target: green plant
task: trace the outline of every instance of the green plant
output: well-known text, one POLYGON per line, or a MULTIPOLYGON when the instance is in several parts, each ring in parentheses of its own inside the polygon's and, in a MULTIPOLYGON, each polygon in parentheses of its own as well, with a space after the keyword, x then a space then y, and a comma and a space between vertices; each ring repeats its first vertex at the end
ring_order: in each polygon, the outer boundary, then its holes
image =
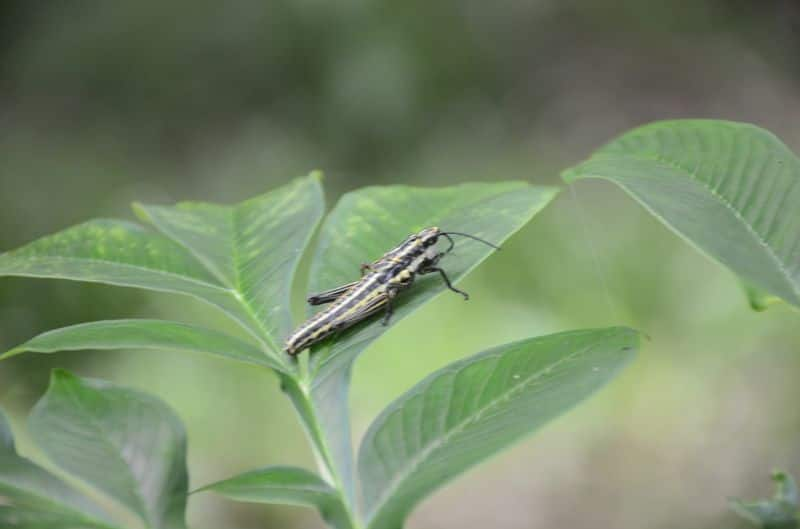
MULTIPOLYGON (((44 333, 2 355, 75 349, 158 348, 212 354, 276 374, 305 428, 318 464, 318 474, 294 467, 267 467, 202 487, 235 500, 314 506, 334 528, 398 529, 419 500, 455 476, 562 413, 610 380, 633 356, 638 347, 639 333, 623 327, 566 332, 498 346, 443 368, 416 385, 384 410, 367 431, 354 464, 347 401, 352 363, 385 329, 375 318, 326 341, 294 361, 281 351, 281 340, 292 328, 290 291, 297 265, 324 211, 319 175, 313 174, 267 194, 234 206, 184 202, 172 207, 135 205, 136 214, 156 231, 126 221, 93 220, 0 256, 0 275, 67 278, 191 295, 220 309, 247 331, 244 339, 190 324, 158 320, 121 320, 86 323, 44 333)), ((756 300, 772 294, 798 306, 800 300, 800 201, 800 161, 772 135, 749 125, 704 121, 660 122, 628 133, 563 175, 568 181, 594 176, 612 179, 685 238, 741 276, 756 300)), ((15 454, 8 425, 0 424, 0 436, 6 451, 0 461, 0 493, 10 501, 0 511, 11 527, 128 527, 134 514, 149 528, 182 528, 187 490, 182 428, 172 413, 150 396, 55 371, 49 391, 31 415, 30 434, 55 464, 112 500, 124 513, 112 521, 91 505, 90 498, 15 454), (76 444, 95 467, 76 458, 76 444), (170 432, 167 436, 147 437, 147 432, 170 432)), ((361 263, 368 262, 413 231, 435 225, 466 231, 498 243, 508 238, 552 199, 556 190, 513 182, 428 189, 398 186, 365 188, 344 196, 326 219, 313 252, 308 291, 321 291, 352 280, 361 263)), ((444 290, 441 282, 425 277, 397 301, 395 323, 444 290)), ((483 245, 465 245, 446 262, 449 274, 457 282, 491 253, 483 245)))
MULTIPOLYGON (((324 209, 318 175, 311 175, 266 195, 232 207, 193 203, 168 207, 135 205, 137 214, 156 228, 156 233, 123 221, 93 220, 0 256, 0 270, 3 274, 88 280, 192 295, 221 309, 247 330, 251 339, 241 339, 209 329, 171 321, 127 320, 93 322, 47 332, 4 354, 5 358, 26 351, 45 353, 68 349, 149 348, 174 349, 218 355, 276 373, 306 429, 319 464, 319 476, 300 468, 274 467, 258 470, 201 488, 239 500, 313 505, 334 527, 398 527, 412 506, 431 490, 565 410, 605 383, 631 358, 638 343, 638 333, 624 328, 569 332, 500 346, 439 370, 396 401, 374 423, 361 446, 357 471, 352 460, 347 395, 352 364, 358 355, 385 330, 378 321, 358 326, 319 346, 296 362, 281 351, 280 341, 292 328, 289 291, 297 263, 324 209), (357 502, 357 482, 363 483, 363 502, 357 502)), ((516 183, 463 185, 445 189, 367 188, 344 196, 323 225, 312 263, 309 290, 320 290, 351 280, 360 263, 373 259, 390 245, 427 225, 455 226, 501 243, 553 198, 555 190, 516 183)), ((112 442, 85 446, 79 440, 96 436, 97 423, 86 418, 103 408, 103 430, 125 440, 127 421, 120 411, 97 403, 99 390, 84 398, 64 389, 65 381, 92 388, 96 385, 57 371, 50 390, 31 416, 30 433, 55 463, 136 514, 150 527, 182 527, 186 487, 185 478, 154 489, 150 480, 143 480, 127 457, 128 449, 112 442), (166 498, 176 498, 169 516, 157 514, 166 498), (80 445, 82 459, 63 449, 80 445), (43 408, 51 423, 43 427, 43 408)), ((407 296, 400 297, 393 322, 400 319, 443 290, 441 283, 424 277, 407 296)), ((447 264, 450 275, 457 280, 490 254, 482 245, 463 245, 447 264)), ((183 465, 182 451, 151 443, 147 467, 164 468, 183 465)), ((139 418, 148 424, 133 426, 131 432, 156 428, 163 415, 139 418)), ((130 393, 128 401, 144 398, 130 393)))
POLYGON ((730 504, 734 511, 763 529, 795 529, 800 526, 800 498, 797 485, 792 476, 776 470, 772 475, 772 479, 775 485, 775 493, 771 499, 746 502, 741 500, 735 499, 730 500, 730 504))

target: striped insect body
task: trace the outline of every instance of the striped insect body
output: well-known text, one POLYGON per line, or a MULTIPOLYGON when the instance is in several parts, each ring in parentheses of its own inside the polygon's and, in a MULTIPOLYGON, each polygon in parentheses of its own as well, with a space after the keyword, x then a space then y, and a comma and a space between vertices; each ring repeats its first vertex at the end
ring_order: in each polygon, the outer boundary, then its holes
POLYGON ((286 340, 285 351, 292 356, 338 332, 345 329, 379 312, 384 311, 383 325, 387 325, 393 313, 393 300, 399 293, 412 285, 417 275, 436 273, 440 275, 449 289, 468 299, 468 294, 454 287, 443 269, 438 267, 438 262, 454 248, 454 242, 450 235, 466 236, 497 248, 495 245, 471 235, 458 232, 444 232, 436 227, 428 227, 409 237, 373 263, 361 265, 362 279, 307 297, 310 305, 332 304, 299 326, 286 340), (449 240, 449 246, 443 251, 435 247, 441 236, 449 240))

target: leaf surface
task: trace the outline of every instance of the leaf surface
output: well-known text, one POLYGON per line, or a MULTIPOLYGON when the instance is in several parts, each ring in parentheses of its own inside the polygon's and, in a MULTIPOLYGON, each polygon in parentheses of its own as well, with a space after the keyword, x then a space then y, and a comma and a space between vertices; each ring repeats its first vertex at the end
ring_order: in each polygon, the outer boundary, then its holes
POLYGON ((774 135, 753 125, 713 120, 680 120, 658 122, 632 130, 597 151, 587 160, 565 172, 563 176, 567 182, 589 177, 608 179, 620 186, 665 224, 702 251, 729 268, 747 283, 775 295, 796 306, 800 306, 800 160, 774 135))
POLYGON ((360 448, 358 466, 363 491, 365 516, 372 529, 397 529, 414 506, 428 494, 462 472, 563 413, 611 380, 632 359, 639 342, 639 334, 627 327, 566 332, 503 345, 454 363, 432 374, 388 406, 368 429, 360 448))
POLYGON ((222 333, 201 327, 171 321, 139 319, 126 319, 91 322, 52 330, 39 335, 0 356, 3 359, 25 352, 52 353, 65 350, 102 349, 143 349, 174 350, 203 353, 253 365, 282 369, 282 366, 254 345, 222 333))
POLYGON ((194 492, 210 491, 237 501, 273 504, 281 504, 316 507, 323 517, 337 527, 348 527, 347 517, 342 506, 341 500, 337 492, 315 474, 297 467, 273 466, 247 472, 225 480, 205 486, 194 492))
POLYGON ((140 516, 150 529, 183 529, 188 481, 185 459, 186 453, 185 433, 181 422, 167 406, 157 399, 141 392, 116 386, 104 381, 78 378, 62 370, 54 370, 49 390, 34 408, 29 419, 29 428, 33 439, 54 463, 67 472, 83 480, 140 516))
POLYGON ((0 527, 19 529, 70 529, 78 527, 108 529, 113 527, 99 508, 90 500, 57 477, 15 452, 12 432, 4 415, 0 411, 0 527))
POLYGON ((257 333, 257 326, 251 316, 241 310, 233 292, 222 285, 187 251, 162 235, 148 231, 134 222, 98 218, 37 240, 18 249, 0 255, 0 276, 15 276, 66 279, 102 283, 189 295, 216 306, 253 333, 257 333))

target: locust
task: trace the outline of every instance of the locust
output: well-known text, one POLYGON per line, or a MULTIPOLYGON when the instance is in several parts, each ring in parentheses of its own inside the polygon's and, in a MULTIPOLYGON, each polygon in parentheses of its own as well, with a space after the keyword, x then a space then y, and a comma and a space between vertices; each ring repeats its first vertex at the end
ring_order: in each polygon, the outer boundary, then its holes
POLYGON ((286 340, 284 350, 293 356, 336 333, 352 326, 379 312, 384 311, 382 322, 384 326, 388 325, 394 310, 394 301, 398 294, 411 286, 418 275, 438 273, 449 290, 461 295, 467 301, 470 295, 453 285, 444 269, 438 266, 441 259, 453 250, 455 245, 451 235, 463 236, 479 241, 496 249, 499 247, 476 236, 460 232, 444 231, 437 227, 428 227, 410 236, 372 263, 361 265, 361 278, 335 288, 309 296, 306 301, 311 305, 321 305, 331 303, 328 307, 315 314, 297 328, 286 340), (446 238, 450 245, 442 250, 435 247, 441 236, 446 238))

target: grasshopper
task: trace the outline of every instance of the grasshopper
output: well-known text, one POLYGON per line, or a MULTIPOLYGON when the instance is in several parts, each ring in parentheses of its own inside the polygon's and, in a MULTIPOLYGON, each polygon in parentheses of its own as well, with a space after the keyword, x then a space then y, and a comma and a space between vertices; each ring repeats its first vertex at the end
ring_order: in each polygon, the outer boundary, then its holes
POLYGON ((393 301, 398 293, 412 285, 417 275, 436 273, 440 275, 448 289, 461 295, 468 301, 469 295, 453 286, 445 271, 438 266, 439 260, 454 249, 454 242, 450 235, 460 235, 476 240, 498 249, 495 245, 475 236, 458 232, 445 232, 436 227, 429 227, 409 236, 397 246, 372 263, 361 265, 362 277, 358 280, 308 297, 307 302, 312 305, 332 304, 300 325, 287 339, 284 348, 288 354, 293 356, 337 332, 351 326, 384 309, 383 325, 387 326, 393 313, 393 301), (434 248, 440 237, 445 237, 450 243, 444 251, 434 248))

